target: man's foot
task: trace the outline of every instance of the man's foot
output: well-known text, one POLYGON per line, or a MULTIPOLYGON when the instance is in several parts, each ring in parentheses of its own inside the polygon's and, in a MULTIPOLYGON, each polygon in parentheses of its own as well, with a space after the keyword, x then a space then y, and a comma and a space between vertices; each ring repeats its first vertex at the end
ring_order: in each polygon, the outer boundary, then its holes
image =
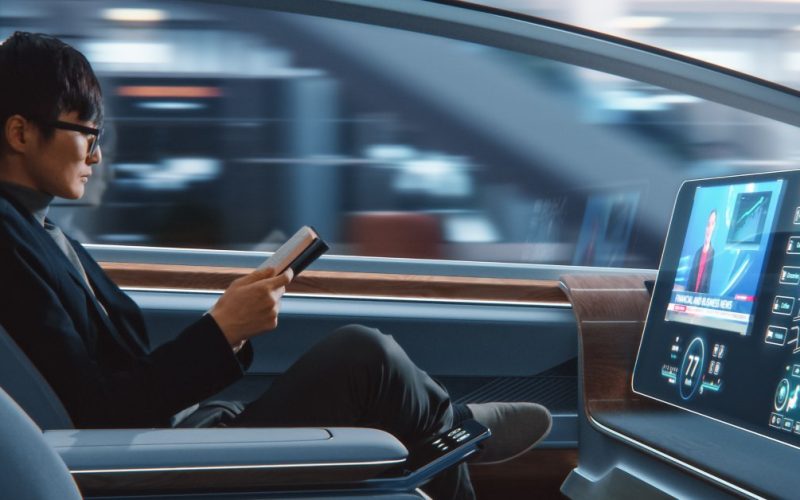
POLYGON ((469 462, 475 464, 495 464, 505 462, 521 455, 531 449, 550 433, 552 418, 549 412, 544 406, 533 403, 521 402, 519 403, 500 403, 466 404, 475 420, 491 430, 492 436, 482 443, 482 448, 469 462))

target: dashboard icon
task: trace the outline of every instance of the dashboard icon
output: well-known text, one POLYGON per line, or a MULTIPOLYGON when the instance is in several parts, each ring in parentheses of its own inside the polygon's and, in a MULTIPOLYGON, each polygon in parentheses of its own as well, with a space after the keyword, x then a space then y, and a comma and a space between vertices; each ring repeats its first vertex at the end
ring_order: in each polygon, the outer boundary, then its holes
POLYGON ((790 385, 787 379, 782 379, 779 383, 775 393, 774 400, 774 407, 776 411, 781 411, 785 408, 790 396, 790 385))
POLYGON ((793 389, 792 393, 787 402, 786 411, 791 411, 797 408, 798 400, 798 395, 800 395, 800 384, 793 389))
POLYGON ((794 285, 800 284, 800 267, 789 266, 785 266, 781 268, 779 277, 779 281, 781 284, 794 285))
POLYGON ((787 336, 787 328, 783 327, 770 325, 768 326, 765 338, 765 342, 769 344, 777 345, 782 346, 786 344, 787 336))
POLYGON ((800 236, 793 236, 789 238, 787 246, 787 254, 800 254, 800 236))
POLYGON ((776 297, 773 303, 772 310, 773 314, 786 315, 791 315, 793 311, 795 302, 795 297, 780 296, 776 296, 776 297))

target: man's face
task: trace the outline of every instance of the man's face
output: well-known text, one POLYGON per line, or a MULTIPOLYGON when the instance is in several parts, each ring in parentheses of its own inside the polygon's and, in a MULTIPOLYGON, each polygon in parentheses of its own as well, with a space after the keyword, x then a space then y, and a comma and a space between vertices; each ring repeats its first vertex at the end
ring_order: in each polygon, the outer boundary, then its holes
MULTIPOLYGON (((92 173, 92 165, 99 163, 102 157, 99 146, 92 156, 88 155, 90 141, 97 139, 76 131, 60 129, 55 129, 51 138, 46 138, 40 133, 34 134, 35 145, 25 157, 27 173, 36 190, 67 199, 77 199, 83 196, 86 184, 92 173)), ((95 123, 79 121, 77 111, 60 114, 58 120, 94 128, 95 123)))
POLYGON ((712 212, 709 216, 706 229, 705 235, 705 239, 706 243, 709 243, 713 234, 715 228, 716 222, 716 212, 712 212))

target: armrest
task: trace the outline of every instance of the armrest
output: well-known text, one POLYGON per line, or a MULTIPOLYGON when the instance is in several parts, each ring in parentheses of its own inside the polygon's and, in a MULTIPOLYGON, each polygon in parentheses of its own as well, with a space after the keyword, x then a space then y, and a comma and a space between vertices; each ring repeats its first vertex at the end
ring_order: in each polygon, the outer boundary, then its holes
POLYGON ((215 428, 207 429, 60 430, 44 432, 45 439, 61 457, 85 494, 110 493, 144 493, 210 490, 272 489, 295 485, 331 485, 356 482, 372 478, 389 468, 405 462, 408 451, 394 436, 380 430, 359 428, 215 428))

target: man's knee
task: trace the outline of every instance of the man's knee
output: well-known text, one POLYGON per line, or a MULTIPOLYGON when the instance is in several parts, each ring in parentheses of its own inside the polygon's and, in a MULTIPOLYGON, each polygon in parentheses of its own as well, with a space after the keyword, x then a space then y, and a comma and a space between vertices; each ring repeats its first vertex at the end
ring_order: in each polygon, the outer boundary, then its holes
POLYGON ((374 361, 379 360, 391 360, 401 354, 402 350, 393 338, 377 329, 357 324, 352 324, 338 328, 331 334, 330 339, 338 345, 346 355, 355 357, 360 360, 374 361))

